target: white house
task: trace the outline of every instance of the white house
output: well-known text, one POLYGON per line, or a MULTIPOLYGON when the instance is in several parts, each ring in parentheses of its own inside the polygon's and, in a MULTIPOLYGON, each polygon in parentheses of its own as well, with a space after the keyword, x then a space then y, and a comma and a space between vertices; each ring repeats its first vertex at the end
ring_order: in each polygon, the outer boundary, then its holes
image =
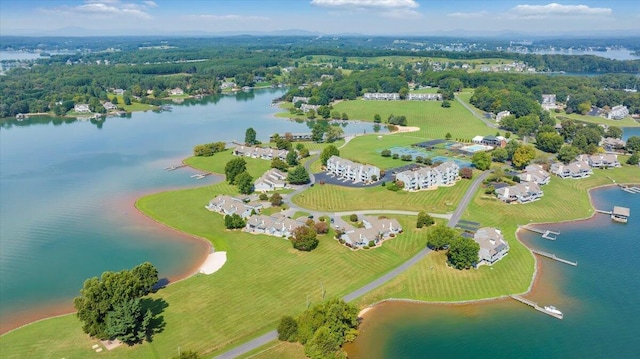
POLYGON ((246 219, 250 217, 255 212, 259 212, 263 207, 261 203, 257 202, 249 203, 245 203, 242 199, 225 195, 219 195, 212 200, 204 207, 210 211, 219 213, 223 215, 231 215, 236 214, 246 219))
POLYGON ((363 98, 365 100, 400 100, 400 96, 399 93, 364 93, 363 98))
POLYGON ((500 111, 496 116, 496 122, 500 123, 502 119, 506 117, 511 115, 510 111, 500 111))
POLYGON ((566 165, 560 162, 557 162, 551 165, 551 173, 555 174, 564 179, 566 178, 577 179, 589 177, 593 173, 588 163, 584 161, 574 161, 566 165))
POLYGON ((478 266, 483 265, 492 265, 508 254, 509 246, 505 240, 500 230, 492 227, 485 227, 477 230, 477 231, 474 235, 474 240, 480 245, 478 266))
POLYGON ((175 96, 184 95, 184 91, 180 88, 173 88, 175 89, 170 89, 168 92, 170 96, 175 96))
POLYGON ((294 104, 298 102, 304 103, 307 104, 310 98, 308 97, 294 96, 292 99, 292 103, 294 103, 294 104))
POLYGON ((352 248, 360 248, 369 245, 372 240, 376 246, 381 241, 395 236, 403 231, 402 227, 396 219, 391 219, 382 217, 378 218, 370 216, 362 216, 361 220, 363 227, 361 228, 356 228, 348 225, 348 228, 342 228, 343 234, 339 237, 344 241, 346 245, 352 248))
POLYGON ((88 104, 75 104, 74 107, 74 111, 78 113, 92 113, 88 104))
POLYGON ((556 94, 542 94, 542 101, 541 105, 544 109, 548 110, 557 108, 556 99, 556 94))
POLYGON ((590 167, 595 168, 612 168, 621 167, 621 165, 617 158, 617 154, 600 154, 588 155, 585 154, 577 156, 577 161, 583 161, 588 163, 590 167))
POLYGON ((336 176, 355 183, 363 183, 374 182, 374 176, 376 181, 380 179, 380 168, 373 166, 364 164, 356 163, 346 159, 341 158, 337 156, 331 156, 327 162, 326 169, 327 172, 336 176))
POLYGON ((271 216, 261 215, 252 215, 247 221, 244 231, 251 233, 263 234, 272 236, 288 238, 292 235, 294 230, 299 227, 306 225, 302 222, 291 219, 281 213, 277 213, 271 216))
POLYGON ((300 106, 300 109, 305 113, 313 110, 317 112, 318 108, 319 110, 320 105, 311 105, 304 103, 300 106))
POLYGON ((523 182, 511 186, 500 188, 495 191, 498 198, 503 201, 507 203, 511 203, 515 202, 520 203, 527 203, 535 201, 539 199, 543 196, 543 192, 537 184, 533 182, 523 182))
POLYGON ((243 156, 247 157, 267 160, 271 160, 275 158, 279 158, 285 160, 288 154, 289 150, 282 150, 271 148, 265 148, 254 146, 238 146, 234 148, 232 153, 237 156, 243 156))
POLYGON ((116 110, 117 110, 117 106, 110 102, 105 102, 103 105, 103 106, 107 111, 116 110))
POLYGON ((535 164, 530 164, 525 168, 523 172, 518 175, 521 181, 526 182, 533 182, 539 185, 544 185, 550 183, 550 174, 542 168, 542 166, 535 164))
POLYGON ((409 93, 407 97, 407 100, 420 101, 438 101, 442 100, 442 94, 436 93, 409 93))
POLYGON ((607 118, 609 119, 620 120, 624 118, 629 115, 629 111, 627 107, 623 105, 617 105, 619 106, 614 106, 607 114, 607 118))
POLYGON ((287 175, 274 167, 266 172, 261 176, 255 180, 254 184, 254 188, 256 192, 266 192, 281 189, 288 187, 286 181, 287 175))
POLYGON ((403 171, 395 175, 396 180, 404 182, 404 190, 411 191, 433 188, 440 186, 450 185, 454 184, 459 178, 459 166, 453 161, 447 161, 434 168, 427 166, 412 170, 403 171))

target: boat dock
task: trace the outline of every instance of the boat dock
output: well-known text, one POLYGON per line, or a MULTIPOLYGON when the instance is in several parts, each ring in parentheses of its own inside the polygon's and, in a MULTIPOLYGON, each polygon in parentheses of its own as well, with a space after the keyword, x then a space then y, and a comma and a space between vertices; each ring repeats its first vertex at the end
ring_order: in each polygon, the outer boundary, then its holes
POLYGON ((202 179, 211 174, 211 172, 206 172, 208 173, 203 173, 192 175, 191 174, 190 178, 194 178, 200 180, 198 179, 202 179))
POLYGON ((596 209, 595 212, 610 215, 612 220, 623 223, 627 223, 628 219, 630 216, 630 209, 625 207, 615 206, 614 205, 614 209, 611 211, 602 210, 596 209))
POLYGON ((535 254, 549 258, 558 261, 562 263, 568 264, 573 266, 577 266, 577 262, 574 262, 560 258, 553 254, 547 252, 531 249, 531 251, 535 254))
POLYGON ((174 165, 167 167, 164 168, 164 170, 168 171, 172 171, 186 166, 185 164, 181 164, 179 165, 174 165))
POLYGON ((544 238, 550 240, 556 240, 558 235, 561 233, 549 230, 543 230, 534 228, 527 225, 524 226, 521 226, 521 228, 537 233, 541 234, 543 239, 544 238))
POLYGON ((640 193, 640 187, 620 185, 620 188, 624 191, 629 193, 636 194, 640 193))
POLYGON ((511 298, 517 301, 532 307, 536 310, 548 315, 549 315, 558 319, 563 319, 563 315, 554 313, 546 310, 542 307, 538 306, 538 304, 534 302, 520 296, 514 295, 510 295, 511 298))

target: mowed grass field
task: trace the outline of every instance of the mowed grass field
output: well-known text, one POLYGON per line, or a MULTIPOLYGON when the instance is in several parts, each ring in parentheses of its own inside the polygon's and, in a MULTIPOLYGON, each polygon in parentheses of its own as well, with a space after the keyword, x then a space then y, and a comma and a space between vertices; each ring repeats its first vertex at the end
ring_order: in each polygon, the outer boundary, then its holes
POLYGON ((468 180, 461 180, 452 187, 441 187, 435 190, 412 192, 401 191, 393 192, 381 186, 365 188, 351 188, 332 185, 317 185, 297 195, 292 199, 295 204, 305 208, 322 211, 375 210, 373 209, 423 211, 434 213, 446 213, 454 211, 456 206, 472 182, 468 180))
MULTIPOLYGON (((204 205, 218 193, 234 193, 235 188, 223 183, 199 188, 160 193, 144 197, 137 202, 137 208, 172 227, 210 240, 217 250, 226 251, 228 260, 221 270, 210 276, 198 275, 171 285, 151 296, 164 300, 169 305, 162 314, 166 325, 162 332, 155 335, 152 342, 101 353, 101 357, 118 358, 168 358, 176 355, 178 347, 211 356, 275 328, 280 317, 285 314, 295 315, 305 309, 308 295, 311 304, 321 301, 321 284, 329 297, 340 297, 379 277, 417 253, 424 245, 424 232, 415 231, 415 216, 395 216, 405 228, 405 233, 375 249, 353 252, 331 239, 332 234, 322 237, 317 249, 307 254, 294 250, 289 242, 283 239, 224 230, 223 217, 204 209, 204 205)), ((81 323, 71 315, 35 323, 0 337, 3 358, 76 358, 97 355, 90 349, 95 342, 80 331, 81 323)))
POLYGON ((625 127, 640 127, 640 123, 628 116, 621 120, 612 120, 601 117, 583 115, 574 113, 570 114, 566 114, 565 112, 558 113, 552 112, 556 119, 560 121, 564 118, 570 118, 577 121, 588 123, 602 124, 610 126, 625 127))
POLYGON ((534 258, 528 249, 516 239, 517 226, 532 223, 554 222, 579 219, 591 216, 594 213, 587 194, 588 189, 598 186, 612 184, 611 177, 618 183, 636 183, 640 181, 640 171, 637 167, 625 166, 621 168, 608 170, 595 170, 594 175, 589 178, 580 180, 561 179, 554 176, 549 184, 542 187, 545 194, 541 200, 528 204, 509 205, 494 199, 490 199, 480 189, 462 218, 481 223, 481 226, 493 226, 501 229, 510 246, 509 255, 491 267, 483 266, 477 270, 457 271, 446 267, 446 253, 431 254, 393 280, 360 299, 357 303, 364 305, 388 298, 398 298, 431 301, 456 301, 482 299, 525 292, 530 284, 534 268, 534 258))
MULTIPOLYGON (((232 150, 229 149, 222 152, 217 153, 212 156, 206 157, 190 157, 184 160, 183 162, 188 165, 199 170, 225 175, 225 166, 229 161, 238 157, 232 154, 232 150)), ((246 162, 247 172, 255 179, 271 168, 271 161, 267 160, 250 158, 248 157, 242 157, 246 162)))
POLYGON ((440 101, 378 101, 353 100, 349 101, 343 101, 334 105, 334 110, 347 113, 350 119, 368 121, 373 121, 374 115, 379 113, 384 123, 390 115, 405 115, 409 126, 420 127, 420 131, 399 134, 399 136, 426 139, 444 138, 447 133, 451 134, 453 139, 458 138, 471 138, 477 135, 486 135, 495 134, 495 130, 486 126, 483 122, 476 118, 466 109, 456 101, 450 101, 451 108, 442 108, 440 101))

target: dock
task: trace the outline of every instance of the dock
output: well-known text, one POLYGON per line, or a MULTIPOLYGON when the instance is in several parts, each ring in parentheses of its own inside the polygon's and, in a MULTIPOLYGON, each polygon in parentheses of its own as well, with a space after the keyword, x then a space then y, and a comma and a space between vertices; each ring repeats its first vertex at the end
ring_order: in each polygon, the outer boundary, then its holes
POLYGON ((612 213, 612 211, 609 211, 596 209, 595 212, 605 214, 611 215, 612 213))
POLYGON ((629 193, 636 194, 640 193, 640 187, 620 185, 620 188, 624 191, 629 193))
POLYGON ((577 262, 573 262, 565 259, 560 258, 553 254, 547 252, 531 249, 531 251, 535 254, 549 258, 560 262, 563 263, 574 266, 577 266, 577 262))
POLYGON ((164 170, 168 171, 172 171, 181 168, 186 167, 186 165, 185 164, 181 164, 179 165, 174 165, 167 167, 164 168, 164 170))
POLYGON ((549 315, 558 319, 563 319, 563 315, 550 312, 541 307, 536 303, 520 296, 514 295, 510 295, 511 298, 517 301, 532 307, 536 310, 545 314, 549 315))
POLYGON ((206 172, 208 173, 203 173, 192 175, 191 174, 190 178, 194 178, 200 180, 198 179, 202 179, 211 174, 211 172, 206 172))
POLYGON ((544 238, 550 240, 556 240, 558 235, 561 233, 549 230, 543 230, 530 227, 527 225, 524 226, 521 226, 521 228, 537 233, 541 234, 542 238, 544 238))
POLYGON ((630 215, 630 209, 625 207, 615 206, 614 205, 614 209, 611 211, 602 210, 598 209, 595 209, 596 212, 599 213, 610 215, 612 220, 617 221, 615 222, 627 223, 628 219, 630 215))

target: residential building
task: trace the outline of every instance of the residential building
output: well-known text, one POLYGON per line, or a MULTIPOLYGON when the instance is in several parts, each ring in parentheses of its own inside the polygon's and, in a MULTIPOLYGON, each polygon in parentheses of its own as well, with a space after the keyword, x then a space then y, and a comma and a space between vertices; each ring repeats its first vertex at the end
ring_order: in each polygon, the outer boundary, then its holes
POLYGON ((459 166, 453 161, 447 161, 434 168, 426 166, 413 170, 404 171, 396 174, 396 180, 404 182, 404 190, 411 191, 434 188, 439 186, 452 185, 459 179, 459 166))
MULTIPOLYGON (((284 134, 279 134, 277 135, 281 138, 288 138, 292 141, 311 141, 312 139, 312 134, 310 133, 286 133, 284 134)), ((275 135, 271 135, 273 136, 270 136, 270 142, 274 142, 275 141, 274 136, 275 138, 275 135)))
POLYGON ((232 89, 236 87, 236 83, 232 82, 222 82, 220 86, 220 88, 224 90, 225 89, 232 89))
POLYGON ((288 238, 292 235, 294 230, 299 227, 305 225, 305 223, 291 219, 281 213, 277 213, 271 216, 261 215, 252 215, 247 221, 244 231, 251 233, 263 234, 272 236, 288 238))
POLYGON ((595 168, 604 168, 621 167, 621 165, 617 158, 617 154, 600 154, 588 155, 584 154, 578 156, 577 161, 583 161, 588 163, 590 167, 595 168))
POLYGON ((305 97, 295 96, 292 99, 292 103, 296 104, 294 103, 300 102, 306 104, 307 104, 310 98, 309 97, 305 97))
POLYGON ((472 138, 472 142, 477 144, 481 144, 486 146, 497 147, 502 147, 502 148, 506 147, 507 142, 505 137, 501 136, 481 136, 479 135, 472 138))
POLYGON ((110 102, 105 102, 103 105, 104 108, 108 111, 117 110, 117 106, 110 102))
POLYGON ((114 89, 113 93, 119 96, 123 96, 125 91, 124 89, 114 89))
POLYGON ((254 146, 238 146, 234 148, 232 153, 237 156, 243 156, 247 157, 267 160, 271 160, 275 158, 279 158, 286 161, 286 157, 289 151, 287 150, 282 150, 271 148, 265 148, 254 146))
POLYGON ((593 173, 588 163, 584 161, 574 161, 566 165, 560 162, 557 162, 551 165, 551 173, 555 174, 564 179, 566 178, 577 179, 589 177, 593 173))
POLYGON ((168 92, 170 96, 179 96, 184 95, 184 91, 180 88, 173 88, 175 89, 170 89, 168 92))
POLYGON ((341 158, 337 156, 333 156, 327 160, 326 170, 327 172, 336 176, 355 183, 367 183, 376 181, 380 179, 380 168, 373 166, 364 164, 356 163, 346 159, 341 158))
POLYGON ((624 118, 629 115, 629 111, 627 107, 623 105, 617 105, 619 106, 614 106, 607 114, 607 118, 609 119, 620 120, 624 118))
POLYGON ((623 140, 616 138, 606 137, 608 138, 603 138, 599 144, 599 145, 603 147, 605 151, 613 152, 614 151, 625 148, 626 144, 627 143, 623 140))
POLYGON ((381 241, 395 236, 403 231, 402 227, 396 219, 382 218, 384 217, 378 218, 370 216, 362 216, 361 220, 363 227, 361 228, 356 228, 349 225, 349 228, 342 228, 343 234, 339 237, 344 241, 346 245, 352 248, 359 248, 370 245, 371 240, 376 245, 381 241))
POLYGON ((75 104, 74 107, 74 112, 81 113, 92 113, 88 104, 75 104))
POLYGON ((300 106, 300 109, 305 113, 310 111, 313 110, 317 112, 317 111, 320 106, 321 105, 310 105, 305 103, 300 106))
POLYGON ((409 93, 407 97, 407 100, 420 101, 438 101, 442 100, 442 94, 436 93, 409 93))
POLYGON ((542 168, 542 166, 535 164, 531 164, 526 167, 523 172, 518 175, 518 176, 522 182, 533 182, 539 185, 544 185, 550 183, 550 174, 542 168))
POLYGON ((499 199, 507 203, 527 203, 535 201, 539 199, 543 196, 543 192, 540 188, 539 185, 533 182, 522 182, 511 186, 500 188, 496 190, 496 194, 499 199))
POLYGON ((557 108, 556 99, 556 94, 542 94, 542 101, 541 105, 545 110, 549 110, 557 108))
POLYGON ((257 213, 263 208, 262 204, 259 202, 246 203, 242 198, 233 197, 226 195, 218 195, 204 207, 210 211, 219 213, 223 215, 231 215, 236 214, 244 218, 249 218, 252 214, 257 213))
POLYGON ((257 192, 266 192, 281 189, 287 188, 287 184, 286 181, 287 175, 274 167, 266 172, 261 176, 255 180, 254 185, 254 190, 257 192))
POLYGON ((400 96, 399 93, 364 93, 363 98, 365 100, 400 100, 400 96))
POLYGON ((496 116, 495 120, 499 123, 504 118, 511 115, 510 111, 500 111, 496 116))
POLYGON ((476 266, 485 265, 492 265, 508 254, 509 246, 505 240, 500 230, 492 227, 485 227, 477 230, 473 239, 480 245, 479 256, 479 261, 476 266))

